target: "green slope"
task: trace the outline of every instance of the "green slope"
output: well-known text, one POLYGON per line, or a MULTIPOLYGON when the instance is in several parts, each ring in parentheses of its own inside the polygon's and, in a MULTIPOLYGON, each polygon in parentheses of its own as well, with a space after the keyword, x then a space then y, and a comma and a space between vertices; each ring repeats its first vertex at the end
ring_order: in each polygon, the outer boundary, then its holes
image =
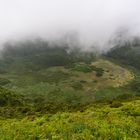
POLYGON ((0 127, 1 125, 0 134, 0 139, 3 140, 38 140, 46 140, 44 139, 53 140, 90 140, 103 140, 101 139, 108 140, 108 139, 115 140, 138 140, 140 137, 140 114, 139 110, 140 106, 140 100, 134 100, 127 102, 122 102, 121 105, 116 108, 115 103, 109 104, 99 104, 101 103, 91 105, 85 110, 81 112, 74 112, 70 113, 66 112, 59 112, 55 115, 49 114, 39 117, 37 117, 34 115, 29 116, 23 119, 14 119, 0 120, 0 127))
MULTIPOLYGON (((27 42, 25 43, 20 43, 15 46, 9 47, 4 50, 2 59, 0 59, 0 136, 0 140, 69 140, 103 140, 129 140, 133 139, 135 140, 140 139, 140 110, 139 112, 140 105, 140 101, 139 97, 140 93, 140 71, 132 68, 128 69, 125 65, 121 66, 105 58, 98 56, 96 58, 94 53, 82 52, 75 48, 75 50, 66 50, 69 48, 62 46, 61 48, 57 47, 49 48, 47 42, 27 42)), ((122 62, 119 58, 115 60, 122 62)), ((109 54, 108 56, 112 58, 109 54)))
MULTIPOLYGON (((1 74, 0 76, 4 79, 8 79, 10 82, 5 85, 6 87, 11 89, 17 94, 19 94, 23 96, 28 102, 36 105, 37 103, 37 108, 44 107, 44 110, 52 110, 53 112, 58 109, 58 110, 62 108, 63 104, 68 108, 70 107, 75 108, 75 106, 82 105, 82 106, 92 102, 96 100, 97 91, 103 89, 113 87, 111 88, 115 88, 126 85, 127 83, 131 81, 134 77, 133 73, 128 70, 110 62, 108 60, 98 59, 94 60, 92 64, 87 64, 82 62, 78 63, 75 63, 73 67, 72 68, 68 68, 63 66, 57 66, 44 69, 37 71, 27 72, 29 71, 22 73, 11 73, 1 74), (54 104, 53 107, 49 104, 54 104), (47 103, 50 106, 46 106, 47 103)), ((115 97, 119 95, 117 93, 115 97)))

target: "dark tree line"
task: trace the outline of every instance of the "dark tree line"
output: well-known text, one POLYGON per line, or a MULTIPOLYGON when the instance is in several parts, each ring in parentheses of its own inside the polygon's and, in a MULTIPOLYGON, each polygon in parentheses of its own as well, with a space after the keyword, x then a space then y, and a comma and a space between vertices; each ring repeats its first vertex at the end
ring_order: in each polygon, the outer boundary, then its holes
POLYGON ((35 39, 37 40, 33 40, 14 42, 15 43, 9 42, 5 43, 5 44, 2 51, 2 58, 0 61, 0 71, 2 72, 5 70, 11 69, 12 66, 13 70, 15 67, 15 69, 20 66, 24 69, 38 70, 43 68, 47 68, 53 66, 68 66, 72 65, 77 62, 82 62, 89 63, 93 60, 95 56, 93 52, 82 52, 79 46, 71 48, 71 43, 70 45, 67 43, 57 43, 59 42, 54 43, 50 43, 50 42, 39 39, 35 39))
POLYGON ((140 69, 140 39, 139 37, 135 37, 124 41, 120 43, 121 42, 116 43, 112 49, 106 54, 107 56, 115 59, 124 64, 130 65, 136 67, 134 68, 140 69))

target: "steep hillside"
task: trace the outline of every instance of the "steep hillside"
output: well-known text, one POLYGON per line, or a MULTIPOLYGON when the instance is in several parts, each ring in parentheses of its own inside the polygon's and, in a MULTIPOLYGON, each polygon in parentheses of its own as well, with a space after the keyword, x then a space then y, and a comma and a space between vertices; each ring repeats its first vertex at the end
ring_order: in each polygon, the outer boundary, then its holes
MULTIPOLYGON (((5 140, 41 140, 45 139, 50 140, 82 140, 99 139, 112 140, 119 139, 117 140, 126 139, 139 139, 140 133, 139 129, 140 113, 139 111, 140 103, 139 95, 140 91, 140 70, 128 69, 128 67, 119 65, 108 59, 101 56, 97 56, 92 52, 84 52, 76 48, 71 50, 66 47, 55 46, 51 48, 48 44, 44 42, 44 47, 39 48, 40 46, 28 42, 27 44, 21 45, 19 49, 18 46, 10 46, 4 50, 3 54, 0 60, 0 135, 0 139, 5 140)), ((117 59, 120 63, 123 62, 117 59)))
POLYGON ((117 44, 115 44, 111 50, 107 53, 107 56, 119 61, 120 62, 124 64, 126 64, 134 67, 140 70, 140 60, 139 62, 140 58, 140 39, 138 38, 132 38, 129 40, 122 41, 124 42, 122 43, 117 42, 117 44))
POLYGON ((72 67, 58 66, 46 68, 43 69, 38 71, 34 71, 30 72, 26 71, 23 73, 10 73, 0 74, 1 79, 8 79, 9 82, 5 82, 5 86, 11 89, 16 93, 21 95, 28 101, 36 104, 40 104, 40 100, 42 102, 41 107, 43 103, 45 107, 49 103, 56 105, 58 108, 62 108, 60 104, 64 104, 70 106, 83 105, 87 104, 96 100, 95 94, 100 88, 100 90, 106 88, 114 87, 115 88, 126 85, 129 81, 131 81, 134 77, 133 73, 128 70, 110 62, 107 60, 99 59, 95 59, 91 64, 87 64, 83 62, 75 63, 72 67))

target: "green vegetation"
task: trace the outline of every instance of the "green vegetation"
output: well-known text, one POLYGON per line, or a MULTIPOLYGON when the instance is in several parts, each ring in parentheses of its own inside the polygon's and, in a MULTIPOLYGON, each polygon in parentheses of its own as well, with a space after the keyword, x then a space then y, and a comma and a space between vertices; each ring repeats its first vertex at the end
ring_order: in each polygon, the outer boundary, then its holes
POLYGON ((92 72, 92 68, 89 66, 85 64, 81 64, 76 66, 75 66, 73 70, 86 73, 91 72, 92 72))
POLYGON ((14 139, 19 140, 19 139, 24 140, 46 139, 51 140, 51 139, 55 140, 64 139, 68 140, 75 139, 77 140, 82 139, 86 140, 91 139, 102 139, 106 140, 110 139, 112 140, 117 139, 122 140, 120 139, 125 139, 129 140, 134 139, 139 139, 140 131, 140 115, 139 111, 140 105, 140 100, 135 100, 133 101, 123 102, 122 105, 116 108, 112 107, 111 108, 109 104, 103 104, 99 103, 97 104, 93 104, 87 107, 88 108, 81 112, 59 112, 55 114, 48 114, 38 117, 34 116, 36 115, 31 115, 26 117, 22 119, 6 119, 0 121, 1 130, 0 137, 3 140, 10 140, 14 139))
POLYGON ((75 71, 77 71, 87 73, 95 71, 96 73, 97 78, 98 77, 103 76, 104 70, 102 68, 98 68, 92 65, 84 64, 78 64, 80 65, 76 65, 73 69, 75 71))
POLYGON ((10 80, 9 80, 5 78, 0 78, 0 85, 5 85, 10 83, 10 80))
POLYGON ((140 79, 140 73, 137 66, 134 68, 123 65, 123 66, 116 64, 117 61, 122 62, 117 59, 110 61, 112 51, 106 58, 96 57, 94 53, 84 52, 75 48, 71 50, 67 47, 63 46, 62 47, 58 46, 50 47, 48 42, 43 41, 27 42, 29 41, 16 44, 7 44, 3 51, 3 55, 0 61, 0 140, 103 140, 123 140, 140 139, 140 79))
POLYGON ((0 87, 0 106, 17 106, 22 104, 20 100, 22 100, 22 98, 21 97, 17 97, 19 96, 15 94, 11 91, 9 91, 9 90, 2 87, 0 87))
POLYGON ((140 70, 140 60, 139 62, 140 58, 140 39, 136 37, 133 38, 129 39, 131 40, 125 40, 121 43, 117 42, 115 45, 106 55, 107 56, 110 58, 112 58, 118 61, 119 62, 123 63, 123 64, 132 66, 140 70))

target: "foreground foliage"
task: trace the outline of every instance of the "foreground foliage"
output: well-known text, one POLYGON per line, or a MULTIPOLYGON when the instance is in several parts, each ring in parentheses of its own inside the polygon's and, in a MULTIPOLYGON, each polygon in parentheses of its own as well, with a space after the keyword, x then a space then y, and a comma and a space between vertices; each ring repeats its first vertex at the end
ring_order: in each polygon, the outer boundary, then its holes
POLYGON ((55 114, 47 114, 39 117, 38 113, 38 117, 34 115, 30 115, 22 119, 1 119, 0 122, 1 129, 0 130, 0 136, 1 140, 38 140, 46 140, 44 139, 53 140, 82 140, 80 139, 87 140, 102 140, 102 139, 106 140, 110 139, 111 140, 120 140, 124 139, 130 140, 134 139, 135 140, 140 138, 140 114, 139 110, 140 106, 140 100, 134 100, 132 101, 122 102, 122 105, 119 107, 114 107, 109 104, 101 103, 95 103, 89 106, 85 110, 81 111, 73 112, 59 112, 55 114))

